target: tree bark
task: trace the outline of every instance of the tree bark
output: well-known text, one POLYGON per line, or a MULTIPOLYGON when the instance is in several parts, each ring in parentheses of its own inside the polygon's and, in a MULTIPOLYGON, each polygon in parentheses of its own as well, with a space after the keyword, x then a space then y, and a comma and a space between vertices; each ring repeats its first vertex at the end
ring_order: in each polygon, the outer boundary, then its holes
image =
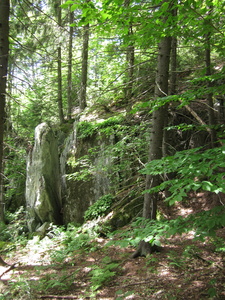
MULTIPOLYGON (((166 37, 159 43, 158 58, 155 91, 155 97, 159 102, 161 97, 167 96, 168 92, 169 66, 170 59, 171 41, 171 37, 166 37)), ((149 161, 162 158, 163 154, 162 148, 163 146, 163 135, 165 123, 165 119, 167 118, 168 105, 163 105, 158 109, 153 112, 152 119, 152 128, 151 133, 150 144, 149 161)), ((158 193, 145 193, 144 199, 143 212, 143 217, 148 219, 155 220, 157 213, 157 204, 159 197, 158 193)), ((151 246, 148 242, 142 241, 138 248, 132 256, 134 258, 138 256, 145 256, 148 254, 152 253, 153 250, 159 250, 156 246, 151 247, 151 246)), ((145 188, 147 190, 156 186, 160 183, 161 179, 160 179, 159 175, 146 175, 146 184, 145 188)))
POLYGON ((6 85, 8 65, 9 41, 9 11, 10 7, 9 0, 1 0, 0 3, 0 222, 4 222, 4 200, 3 177, 3 148, 4 150, 3 143, 4 136, 5 114, 6 92, 6 85))
MULTIPOLYGON (((134 71, 135 52, 134 44, 131 40, 129 43, 130 43, 128 47, 127 48, 127 52, 126 57, 128 69, 127 70, 127 79, 128 79, 126 88, 125 89, 125 100, 129 107, 129 103, 132 97, 133 89, 134 71)), ((132 38, 133 33, 132 24, 130 24, 129 31, 129 37, 132 38)))
POLYGON ((89 24, 88 24, 83 27, 83 40, 82 59, 82 66, 81 81, 81 85, 80 98, 79 105, 81 110, 84 110, 87 105, 86 100, 87 81, 88 63, 88 55, 89 37, 89 24))
MULTIPOLYGON (((124 101, 127 106, 126 108, 127 112, 129 112, 131 108, 130 102, 132 97, 133 91, 134 71, 135 51, 134 43, 132 39, 133 37, 133 30, 132 21, 130 21, 129 26, 128 32, 128 36, 129 40, 128 41, 128 45, 126 51, 126 60, 127 64, 126 79, 126 86, 124 90, 125 101, 124 101)), ((124 8, 129 8, 130 4, 130 0, 125 0, 124 6, 126 7, 124 8)), ((129 17, 129 12, 127 17, 128 19, 129 17)))
MULTIPOLYGON (((214 147, 216 140, 216 132, 214 127, 216 124, 213 101, 213 94, 209 92, 207 95, 208 115, 208 124, 210 129, 211 147, 214 147)), ((210 29, 209 30, 209 31, 205 36, 205 60, 206 72, 206 76, 208 76, 212 75, 211 68, 211 34, 210 29)), ((211 23, 210 14, 211 16, 213 7, 211 5, 209 8, 209 14, 208 12, 209 20, 205 20, 205 24, 208 28, 211 28, 211 26, 209 26, 211 23)), ((208 80, 207 85, 208 88, 212 87, 212 83, 208 80)))
MULTIPOLYGON (((73 54, 72 50, 73 44, 73 28, 71 25, 69 32, 69 40, 68 59, 68 67, 67 82, 68 86, 67 87, 67 115, 68 119, 71 119, 72 105, 72 62, 73 54)), ((72 24, 74 20, 74 12, 70 12, 69 15, 69 20, 70 24, 72 24)))
MULTIPOLYGON (((62 61, 61 46, 59 46, 57 50, 57 65, 58 83, 58 107, 60 123, 62 124, 64 121, 63 105, 62 94, 62 61)), ((61 9, 60 4, 61 6, 61 0, 58 0, 57 13, 57 21, 60 28, 61 28, 62 24, 61 9)))
MULTIPOLYGON (((169 65, 170 59, 171 37, 166 37, 159 43, 159 48, 157 70, 156 78, 155 93, 155 99, 169 95, 168 94, 169 65)), ((149 161, 162 158, 163 154, 163 135, 165 123, 165 119, 167 118, 168 105, 164 105, 153 112, 152 119, 152 128, 151 133, 150 144, 149 161)), ((157 205, 157 201, 158 195, 146 193, 144 198, 144 202, 143 217, 145 218, 156 219, 157 205)), ((157 186, 160 182, 159 176, 146 175, 146 189, 157 186)))
POLYGON ((57 67, 58 79, 58 104, 59 118, 61 125, 64 121, 63 107, 62 94, 62 75, 61 58, 61 47, 58 47, 57 52, 58 52, 57 59, 57 63, 58 69, 57 67))
POLYGON ((171 68, 170 85, 170 95, 175 95, 177 90, 177 56, 177 39, 176 37, 172 37, 171 46, 171 68))

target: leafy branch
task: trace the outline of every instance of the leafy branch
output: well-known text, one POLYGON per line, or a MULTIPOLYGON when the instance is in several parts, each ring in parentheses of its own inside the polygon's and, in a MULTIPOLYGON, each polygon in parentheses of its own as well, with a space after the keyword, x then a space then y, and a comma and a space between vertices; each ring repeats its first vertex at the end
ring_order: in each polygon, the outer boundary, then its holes
POLYGON ((225 152, 225 144, 224 146, 203 151, 202 148, 197 148, 178 152, 173 156, 168 156, 161 159, 149 162, 141 172, 142 174, 157 175, 161 175, 171 173, 176 174, 174 178, 163 182, 159 185, 146 191, 144 192, 151 193, 162 191, 168 189, 171 195, 165 200, 171 205, 178 201, 180 201, 184 199, 190 191, 197 191, 201 190, 213 192, 217 194, 221 192, 225 193, 224 183, 225 169, 225 162, 224 158, 225 152))

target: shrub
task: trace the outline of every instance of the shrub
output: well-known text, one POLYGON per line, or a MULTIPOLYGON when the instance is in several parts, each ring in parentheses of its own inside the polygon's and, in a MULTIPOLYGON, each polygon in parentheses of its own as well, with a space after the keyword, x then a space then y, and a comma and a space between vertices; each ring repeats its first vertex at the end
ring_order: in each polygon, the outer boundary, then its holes
POLYGON ((108 194, 101 197, 91 206, 88 209, 85 213, 84 217, 85 221, 94 219, 99 217, 100 216, 104 216, 108 212, 110 207, 111 207, 113 200, 113 196, 110 194, 108 194))

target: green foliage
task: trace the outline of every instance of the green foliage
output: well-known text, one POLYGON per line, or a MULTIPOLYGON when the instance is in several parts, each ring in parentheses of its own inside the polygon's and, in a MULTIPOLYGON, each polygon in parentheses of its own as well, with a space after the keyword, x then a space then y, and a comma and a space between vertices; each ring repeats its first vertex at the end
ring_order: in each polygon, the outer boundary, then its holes
POLYGON ((113 117, 95 125, 91 122, 81 122, 79 126, 81 125, 81 129, 78 129, 78 136, 83 137, 93 137, 93 134, 99 133, 97 138, 102 139, 109 136, 113 143, 104 143, 99 146, 94 147, 89 150, 88 154, 75 161, 72 157, 68 164, 73 168, 79 167, 77 171, 67 175, 67 178, 74 180, 89 180, 94 173, 106 172, 111 184, 115 187, 123 181, 131 177, 130 174, 135 174, 137 170, 141 167, 143 163, 147 161, 147 148, 149 132, 148 133, 149 123, 144 121, 140 124, 127 124, 122 121, 124 117, 113 117), (103 160, 98 160, 97 165, 95 159, 99 153, 103 153, 103 160), (105 164, 105 158, 108 157, 109 164, 105 164))
POLYGON ((95 167, 94 167, 90 158, 88 155, 85 155, 76 160, 75 159, 74 157, 69 158, 67 162, 68 166, 69 166, 73 169, 78 169, 78 171, 76 172, 70 173, 66 175, 67 180, 72 181, 89 181, 94 173, 95 171, 95 167))
POLYGON ((85 213, 84 217, 85 221, 95 219, 99 217, 100 216, 104 216, 109 210, 113 202, 114 197, 110 194, 108 194, 99 198, 94 204, 89 207, 85 213))
POLYGON ((215 251, 218 252, 224 252, 225 254, 225 246, 224 239, 222 238, 217 237, 213 240, 215 247, 215 251))
POLYGON ((123 116, 113 116, 103 121, 98 123, 94 122, 83 121, 78 123, 78 138, 86 138, 91 137, 99 132, 106 134, 106 136, 108 136, 113 133, 118 129, 120 129, 122 122, 123 124, 124 118, 123 116))
MULTIPOLYGON (((9 291, 10 291, 8 296, 13 298, 14 299, 25 299, 29 300, 32 299, 32 289, 30 280, 27 279, 22 276, 18 276, 16 281, 12 280, 10 280, 9 285, 9 291)), ((9 299, 11 298, 7 298, 7 292, 6 294, 6 298, 2 298, 5 299, 9 299)))
POLYGON ((115 276, 117 272, 115 269, 117 269, 119 265, 120 264, 111 261, 110 257, 108 257, 106 256, 102 261, 102 266, 96 265, 93 268, 90 272, 91 278, 91 288, 94 292, 95 291, 101 287, 105 284, 106 284, 115 276))
MULTIPOLYGON (((212 74, 214 75, 206 76, 201 74, 194 78, 188 81, 188 89, 179 94, 173 95, 167 95, 167 96, 154 99, 151 98, 150 100, 138 103, 132 108, 132 113, 136 113, 141 110, 145 109, 149 109, 151 113, 156 110, 165 105, 171 103, 179 109, 189 104, 194 101, 204 98, 207 94, 211 94, 215 97, 222 95, 225 88, 225 84, 220 82, 223 82, 224 75, 225 69, 223 69, 220 73, 212 74), (212 86, 208 86, 208 82, 210 82, 212 86)), ((206 125, 201 128, 205 129, 209 125, 206 125)))
POLYGON ((174 179, 164 181, 158 186, 144 192, 152 193, 168 189, 171 194, 166 200, 171 205, 178 201, 180 201, 185 198, 190 191, 199 191, 203 190, 213 192, 218 194, 220 192, 225 192, 224 183, 225 169, 225 162, 224 158, 225 152, 225 147, 224 146, 206 150, 205 151, 200 148, 192 149, 179 152, 176 152, 174 156, 168 156, 158 160, 154 160, 147 164, 145 168, 140 173, 152 175, 160 175, 172 173, 177 173, 174 179))
POLYGON ((185 262, 183 257, 182 256, 178 257, 176 252, 174 251, 170 251, 168 254, 169 265, 170 265, 177 268, 182 268, 183 270, 185 262))
POLYGON ((11 213, 7 212, 6 217, 8 224, 6 225, 2 223, 0 225, 0 241, 4 241, 8 243, 10 242, 11 246, 9 247, 13 247, 14 244, 15 248, 17 244, 26 244, 27 242, 27 236, 28 230, 27 228, 25 211, 23 207, 20 207, 15 213, 11 213))
POLYGON ((52 249, 51 253, 51 257, 52 261, 56 261, 61 263, 69 256, 78 251, 84 252, 88 252, 95 251, 98 247, 97 243, 96 243, 95 239, 98 235, 98 226, 89 227, 81 226, 70 224, 68 223, 66 231, 64 227, 59 227, 55 226, 55 228, 50 235, 53 236, 53 242, 58 243, 60 242, 60 248, 56 247, 56 249, 52 249))
POLYGON ((116 290, 116 300, 123 300, 127 298, 127 296, 129 300, 129 296, 130 296, 134 295, 134 291, 130 291, 124 292, 122 290, 118 290, 117 292, 116 290))
POLYGON ((216 279, 211 279, 209 283, 210 287, 207 291, 208 296, 211 298, 215 298, 217 295, 216 283, 216 279))
POLYGON ((35 288, 38 290, 40 289, 44 291, 48 291, 54 290, 54 291, 58 290, 62 291, 66 291, 70 289, 75 279, 76 275, 78 271, 71 273, 73 274, 68 274, 67 270, 65 270, 63 275, 59 276, 57 276, 57 274, 51 273, 44 276, 41 279, 37 287, 35 288))
POLYGON ((92 238, 88 233, 80 233, 76 235, 75 235, 68 244, 67 243, 66 239, 63 243, 66 244, 68 245, 67 252, 72 252, 76 250, 82 249, 84 251, 90 250, 90 249, 93 245, 90 244, 90 242, 92 238))
POLYGON ((78 137, 81 138, 85 138, 93 136, 94 133, 95 135, 97 128, 97 126, 92 123, 87 121, 82 121, 84 122, 79 122, 78 127, 78 137))
POLYGON ((173 220, 151 220, 143 218, 139 218, 134 222, 132 224, 132 230, 120 230, 113 233, 113 235, 118 234, 123 239, 115 241, 113 240, 109 242, 109 245, 113 244, 118 245, 122 247, 127 247, 128 245, 137 246, 140 241, 144 240, 152 245, 156 245, 160 246, 160 241, 162 237, 167 237, 167 238, 176 234, 183 235, 181 234, 186 233, 192 231, 194 232, 194 239, 203 241, 210 236, 213 240, 217 241, 216 233, 216 229, 220 228, 225 226, 225 208, 222 206, 217 206, 210 210, 192 214, 185 218, 181 216, 173 220))
POLYGON ((21 205, 25 205, 24 197, 24 193, 26 177, 26 153, 24 148, 28 145, 25 139, 18 137, 10 138, 9 136, 6 141, 5 156, 5 160, 4 158, 5 163, 4 174, 5 194, 6 208, 12 212, 17 210, 21 205), (23 146, 21 149, 21 144, 23 146))
POLYGON ((0 297, 0 299, 12 299, 6 296, 13 297, 13 299, 24 299, 30 300, 36 298, 36 294, 41 291, 45 292, 47 291, 49 292, 53 290, 56 291, 65 291, 69 290, 74 282, 75 278, 77 274, 78 270, 69 275, 67 270, 60 275, 53 271, 47 272, 46 274, 44 273, 45 267, 36 267, 36 276, 40 276, 40 280, 31 280, 27 278, 27 274, 23 275, 17 275, 15 279, 10 281, 8 291, 4 294, 3 298, 0 297))

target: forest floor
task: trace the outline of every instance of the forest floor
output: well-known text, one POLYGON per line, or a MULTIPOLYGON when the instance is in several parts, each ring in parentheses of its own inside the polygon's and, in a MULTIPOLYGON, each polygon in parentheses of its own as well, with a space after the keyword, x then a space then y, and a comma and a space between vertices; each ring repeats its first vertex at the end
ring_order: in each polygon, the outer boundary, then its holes
MULTIPOLYGON (((2 257, 9 263, 19 262, 14 268, 8 271, 9 267, 0 266, 0 275, 3 274, 0 283, 0 299, 12 300, 17 299, 56 299, 100 299, 104 300, 117 299, 191 299, 225 299, 225 246, 220 248, 209 240, 203 242, 193 240, 193 231, 181 236, 177 235, 162 241, 162 251, 148 256, 132 259, 131 255, 135 249, 131 247, 121 248, 114 246, 106 246, 107 238, 95 238, 94 247, 88 251, 80 249, 61 262, 50 258, 52 249, 39 243, 28 244, 13 251, 13 257, 8 254, 2 257)), ((174 209, 173 214, 186 216, 193 208, 180 206, 174 209)), ((225 228, 221 228, 217 232, 220 242, 225 240, 225 228)), ((204 200, 201 196, 198 203, 202 203, 200 209, 205 205, 204 200)), ((193 199, 193 206, 197 203, 193 199)))

